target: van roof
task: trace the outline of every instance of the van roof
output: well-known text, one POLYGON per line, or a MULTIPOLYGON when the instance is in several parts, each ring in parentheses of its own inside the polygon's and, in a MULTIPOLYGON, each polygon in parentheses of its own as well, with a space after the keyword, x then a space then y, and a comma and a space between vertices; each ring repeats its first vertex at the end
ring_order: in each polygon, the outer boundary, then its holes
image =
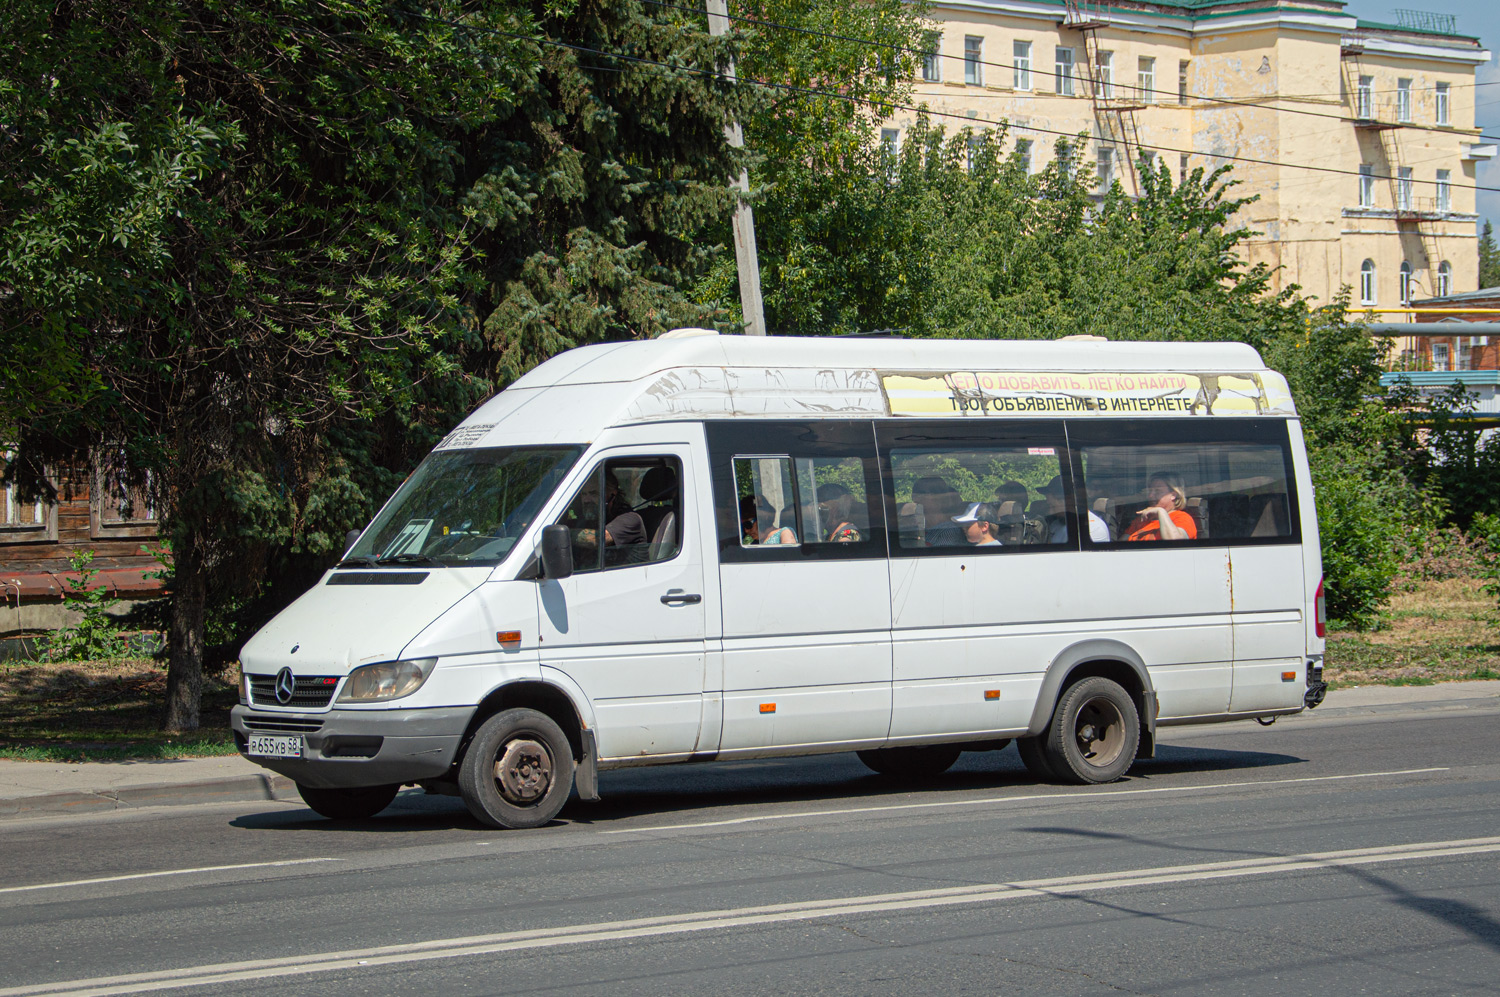
POLYGON ((874 339, 851 337, 756 337, 718 334, 710 330, 677 330, 655 340, 593 345, 566 351, 538 366, 514 383, 513 388, 635 381, 669 369, 700 367, 798 368, 853 368, 910 371, 992 370, 1133 370, 1250 371, 1266 369, 1255 349, 1242 343, 1116 342, 1100 340, 996 340, 874 339))
POLYGON ((1266 368, 1258 353, 1246 344, 1072 341, 916 340, 721 336, 708 330, 681 330, 652 341, 604 344, 572 349, 543 363, 472 412, 437 448, 591 443, 608 426, 732 418, 823 419, 910 416, 1128 414, 1296 415, 1284 378, 1266 368))

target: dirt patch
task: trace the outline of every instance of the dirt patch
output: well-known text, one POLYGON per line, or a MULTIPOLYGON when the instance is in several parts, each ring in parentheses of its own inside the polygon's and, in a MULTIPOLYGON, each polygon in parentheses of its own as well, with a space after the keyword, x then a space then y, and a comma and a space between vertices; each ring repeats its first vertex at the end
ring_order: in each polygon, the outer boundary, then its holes
POLYGON ((11 754, 15 749, 71 745, 79 748, 194 743, 209 745, 229 742, 229 710, 237 702, 236 671, 220 676, 205 676, 200 731, 185 738, 164 736, 157 731, 166 689, 166 666, 147 658, 109 662, 10 663, 0 666, 0 748, 11 754))
POLYGON ((1483 592, 1479 580, 1458 578, 1414 583, 1409 591, 1397 593, 1390 603, 1384 629, 1367 633, 1336 629, 1329 634, 1325 675, 1334 686, 1362 684, 1419 684, 1468 679, 1500 679, 1500 618, 1495 601, 1483 592))

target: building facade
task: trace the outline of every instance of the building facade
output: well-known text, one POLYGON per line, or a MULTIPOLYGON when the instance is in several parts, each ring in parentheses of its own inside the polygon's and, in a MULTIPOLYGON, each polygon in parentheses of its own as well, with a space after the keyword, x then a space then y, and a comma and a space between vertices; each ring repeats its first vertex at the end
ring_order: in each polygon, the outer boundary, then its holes
MULTIPOLYGON (((937 33, 930 55, 920 63, 915 102, 925 104, 950 129, 1010 124, 1006 145, 1036 172, 1048 165, 1058 138, 1087 133, 1083 159, 1104 189, 1117 180, 1128 195, 1139 191, 1138 160, 1185 177, 1192 169, 1232 166, 1240 196, 1258 195, 1236 221, 1257 233, 1246 247, 1247 260, 1277 266, 1279 286, 1296 283, 1323 303, 1348 285, 1354 307, 1398 307, 1411 299, 1471 291, 1477 284, 1475 164, 1497 153, 1474 126, 1475 69, 1490 59, 1478 38, 1457 34, 1451 18, 1406 14, 1403 26, 1360 22, 1329 0, 1251 3, 1181 0, 1094 5, 1068 0, 937 0, 928 15, 937 33)), ((888 120, 882 138, 896 145, 917 114, 903 110, 888 120)))

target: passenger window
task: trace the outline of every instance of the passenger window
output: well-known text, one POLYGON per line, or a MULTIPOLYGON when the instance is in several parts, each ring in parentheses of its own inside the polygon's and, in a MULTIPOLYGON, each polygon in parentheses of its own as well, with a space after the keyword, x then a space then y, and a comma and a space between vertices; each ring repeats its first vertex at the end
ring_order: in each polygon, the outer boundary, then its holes
POLYGON ((679 462, 674 456, 614 458, 595 467, 558 522, 571 530, 575 573, 668 560, 680 551, 682 532, 681 475, 679 462))
POLYGON ((802 525, 798 522, 796 496, 791 458, 783 457, 735 458, 733 463, 740 520, 741 547, 792 546, 799 544, 802 525))
POLYGON ((897 517, 896 546, 905 549, 1036 546, 1067 543, 1069 535, 1060 447, 1049 446, 975 447, 893 448, 890 457, 897 517))
POLYGON ((796 458, 795 463, 799 517, 805 532, 803 542, 807 544, 832 543, 857 543, 870 537, 863 463, 859 458, 844 458, 796 458))
POLYGON ((1113 541, 1210 540, 1217 542, 1288 539, 1294 535, 1285 450, 1278 444, 1223 441, 1088 446, 1081 449, 1085 487, 1092 509, 1107 520, 1113 541))

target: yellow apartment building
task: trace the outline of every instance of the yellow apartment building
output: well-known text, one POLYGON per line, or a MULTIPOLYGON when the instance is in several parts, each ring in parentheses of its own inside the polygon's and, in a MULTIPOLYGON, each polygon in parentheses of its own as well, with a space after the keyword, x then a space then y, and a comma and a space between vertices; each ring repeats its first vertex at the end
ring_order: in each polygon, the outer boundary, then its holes
MULTIPOLYGON (((1085 160, 1103 188, 1117 180, 1128 194, 1138 191, 1140 156, 1179 174, 1231 165, 1240 195, 1259 195, 1237 221, 1257 233, 1247 246, 1248 260, 1279 267, 1279 285, 1295 283, 1325 303, 1349 284, 1355 306, 1395 307, 1417 298, 1475 290, 1477 280, 1476 163, 1497 153, 1474 126, 1475 70, 1490 59, 1478 38, 1458 34, 1452 17, 1401 10, 1398 25, 1358 21, 1336 0, 1272 0, 1234 3, 1217 0, 1123 0, 1103 6, 1062 0, 936 0, 928 14, 936 35, 931 54, 920 63, 915 102, 928 106, 950 130, 1010 123, 1007 145, 1036 171, 1046 166, 1059 136, 1089 135, 1085 160)), ((886 123, 881 140, 896 146, 916 113, 902 110, 886 123)))

